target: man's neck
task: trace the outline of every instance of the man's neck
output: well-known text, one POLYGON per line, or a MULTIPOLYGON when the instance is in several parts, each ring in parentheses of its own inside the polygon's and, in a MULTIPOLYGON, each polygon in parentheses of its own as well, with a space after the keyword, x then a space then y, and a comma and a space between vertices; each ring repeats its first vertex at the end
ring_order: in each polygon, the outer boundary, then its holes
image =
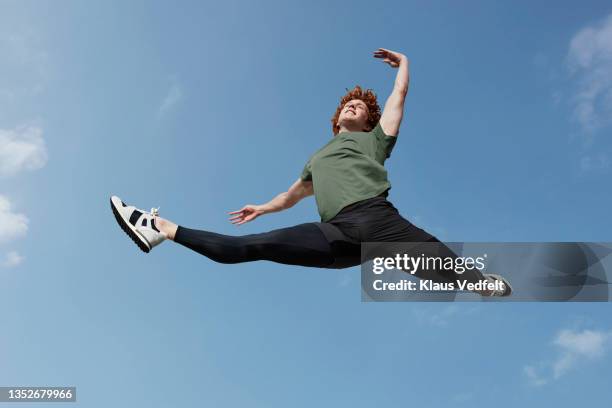
POLYGON ((353 128, 351 127, 347 127, 343 125, 341 125, 338 134, 345 132, 368 132, 369 130, 357 127, 353 128))

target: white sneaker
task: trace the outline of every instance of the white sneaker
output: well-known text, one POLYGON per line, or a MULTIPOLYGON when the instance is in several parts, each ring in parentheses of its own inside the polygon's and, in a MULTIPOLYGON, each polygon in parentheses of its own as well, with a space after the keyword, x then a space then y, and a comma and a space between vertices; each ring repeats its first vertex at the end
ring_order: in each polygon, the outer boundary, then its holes
POLYGON ((493 274, 484 274, 484 276, 488 281, 493 283, 496 281, 501 281, 503 284, 503 289, 498 290, 494 290, 489 296, 498 297, 505 297, 510 296, 512 292, 512 288, 508 280, 501 275, 493 274))
POLYGON ((166 234, 157 229, 155 222, 155 216, 158 216, 158 209, 152 208, 150 212, 146 212, 135 207, 126 205, 118 196, 112 196, 110 200, 112 210, 117 221, 123 230, 138 246, 141 250, 147 253, 154 247, 158 245, 167 238, 166 234))

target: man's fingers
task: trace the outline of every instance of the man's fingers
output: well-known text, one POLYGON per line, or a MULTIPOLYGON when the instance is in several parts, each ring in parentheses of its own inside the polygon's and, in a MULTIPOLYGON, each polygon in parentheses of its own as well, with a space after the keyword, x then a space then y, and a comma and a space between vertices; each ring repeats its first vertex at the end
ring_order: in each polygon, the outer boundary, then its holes
POLYGON ((248 206, 244 206, 241 210, 229 212, 228 214, 238 214, 228 219, 231 223, 238 226, 250 221, 257 217, 259 214, 255 211, 254 211, 248 206))
POLYGON ((382 48, 379 48, 378 51, 375 51, 375 56, 380 57, 384 57, 382 56, 396 60, 400 58, 400 54, 390 50, 382 48))

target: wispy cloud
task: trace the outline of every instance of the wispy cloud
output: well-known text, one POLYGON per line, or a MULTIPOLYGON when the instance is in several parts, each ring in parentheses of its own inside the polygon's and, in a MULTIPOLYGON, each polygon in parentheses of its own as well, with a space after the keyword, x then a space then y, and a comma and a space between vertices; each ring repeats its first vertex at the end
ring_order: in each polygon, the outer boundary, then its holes
POLYGON ((570 330, 563 330, 556 337, 554 343, 561 351, 560 355, 553 365, 553 377, 556 379, 568 372, 573 366, 582 360, 587 359, 595 359, 603 357, 605 353, 608 341, 610 340, 610 333, 606 333, 599 331, 585 330, 581 332, 574 332, 570 330))
POLYGON ((4 25, 0 27, 0 53, 3 59, 0 80, 0 104, 12 104, 24 97, 34 97, 44 90, 49 70, 49 56, 43 46, 44 36, 38 34, 35 30, 26 28, 22 25, 4 25))
POLYGON ((25 258, 15 251, 11 251, 6 254, 5 258, 0 265, 1 266, 5 268, 10 268, 15 267, 22 263, 24 259, 25 258))
POLYGON ((4 196, 0 195, 0 243, 4 243, 23 236, 27 233, 29 219, 23 214, 17 213, 13 211, 10 201, 4 196))
POLYGON ((33 126, 27 126, 9 130, 0 129, 0 176, 11 176, 23 171, 30 170, 35 170, 43 167, 47 163, 48 156, 44 140, 42 136, 43 133, 41 128, 33 126))
MULTIPOLYGON (((0 110, 12 109, 22 105, 32 98, 39 98, 39 94, 45 90, 51 71, 51 60, 45 48, 46 37, 38 32, 35 25, 25 24, 17 16, 9 17, 9 10, 7 16, 0 27, 0 53, 3 61, 0 68, 0 110)), ((17 175, 23 172, 39 169, 47 165, 48 155, 42 129, 32 125, 0 130, 0 179, 17 175)), ((26 215, 14 211, 11 203, 7 197, 0 195, 0 245, 26 235, 29 221, 26 215)), ((8 268, 18 266, 25 258, 15 251, 10 251, 4 254, 0 253, 0 267, 8 268)))
POLYGON ((592 132, 602 127, 612 123, 612 14, 601 21, 581 29, 571 38, 567 59, 567 63, 570 73, 576 79, 576 90, 571 100, 573 107, 573 117, 585 132, 592 132))
POLYGON ((603 152, 600 152, 592 154, 588 154, 582 157, 580 161, 580 169, 585 172, 596 170, 607 170, 610 166, 610 160, 607 154, 603 152))
POLYGON ((0 38, 0 48, 4 54, 11 58, 9 63, 20 66, 28 66, 40 73, 48 62, 48 53, 44 51, 40 45, 41 41, 41 36, 33 30, 22 29, 18 32, 15 31, 8 33, 4 30, 3 34, 0 38))
POLYGON ((170 87, 167 93, 159 107, 158 112, 158 117, 163 116, 176 106, 181 100, 183 96, 182 88, 176 79, 172 77, 170 87))
POLYGON ((523 371, 531 385, 536 386, 542 386, 560 378, 569 372, 576 366, 584 362, 596 360, 604 357, 608 349, 612 339, 612 332, 608 332, 593 330, 573 331, 575 330, 563 329, 555 337, 552 344, 556 349, 556 356, 553 361, 523 366, 523 371))
POLYGON ((548 383, 548 380, 539 374, 538 369, 533 365, 527 365, 523 367, 524 373, 527 377, 530 384, 534 386, 542 386, 548 383))

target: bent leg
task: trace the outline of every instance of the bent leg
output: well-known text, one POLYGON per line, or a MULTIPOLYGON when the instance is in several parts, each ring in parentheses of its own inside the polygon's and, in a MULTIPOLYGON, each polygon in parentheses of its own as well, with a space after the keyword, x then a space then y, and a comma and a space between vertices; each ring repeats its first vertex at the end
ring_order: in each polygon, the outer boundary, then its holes
MULTIPOLYGON (((415 225, 400 215, 396 208, 389 201, 380 205, 382 208, 378 214, 374 214, 368 221, 362 233, 362 240, 368 242, 397 242, 430 243, 413 247, 414 256, 426 255, 443 259, 448 258, 457 259, 458 255, 433 235, 415 225)), ((475 268, 470 270, 461 271, 438 269, 419 269, 413 272, 415 276, 437 282, 453 282, 457 284, 461 281, 466 281, 470 283, 476 283, 486 278, 479 269, 475 268)), ((394 256, 393 252, 388 256, 394 256)))
POLYGON ((268 232, 238 236, 232 236, 178 226, 174 237, 174 241, 205 256, 219 263, 237 263, 264 260, 285 264, 315 267, 326 267, 332 264, 334 260, 331 248, 323 233, 314 223, 306 223, 291 227, 273 230, 268 232))

